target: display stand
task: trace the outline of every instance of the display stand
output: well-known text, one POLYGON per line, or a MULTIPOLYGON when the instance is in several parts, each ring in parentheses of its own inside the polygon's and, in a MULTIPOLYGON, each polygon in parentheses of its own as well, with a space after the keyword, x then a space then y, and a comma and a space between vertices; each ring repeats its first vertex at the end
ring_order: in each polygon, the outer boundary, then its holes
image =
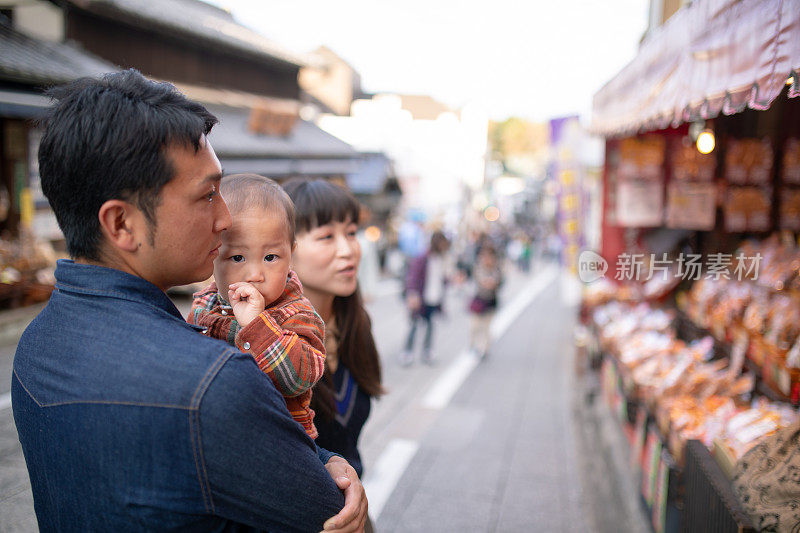
MULTIPOLYGON (((639 480, 642 507, 655 533, 670 533, 679 531, 721 533, 748 532, 755 531, 750 520, 736 498, 729 480, 716 460, 702 442, 693 440, 687 443, 683 469, 679 466, 667 448, 667 440, 659 428, 653 415, 637 397, 623 365, 611 354, 601 352, 601 380, 604 398, 619 422, 629 444, 631 474, 639 480)), ((681 327, 695 328, 695 333, 702 336, 707 332, 690 323, 681 327)))
POLYGON ((629 444, 631 474, 639 481, 641 501, 644 510, 655 533, 671 533, 680 531, 683 502, 682 472, 666 446, 667 441, 658 428, 654 418, 643 403, 633 393, 630 380, 624 367, 611 354, 601 354, 603 362, 601 366, 603 394, 609 407, 616 416, 629 444))

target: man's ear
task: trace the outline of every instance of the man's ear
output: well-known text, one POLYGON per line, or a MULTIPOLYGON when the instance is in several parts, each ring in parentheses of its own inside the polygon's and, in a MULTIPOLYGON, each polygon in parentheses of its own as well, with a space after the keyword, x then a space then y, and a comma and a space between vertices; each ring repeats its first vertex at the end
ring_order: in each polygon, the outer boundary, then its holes
POLYGON ((133 205, 125 201, 117 199, 112 199, 103 203, 99 210, 98 215, 102 233, 111 246, 130 253, 137 250, 142 239, 139 234, 142 215, 133 205))

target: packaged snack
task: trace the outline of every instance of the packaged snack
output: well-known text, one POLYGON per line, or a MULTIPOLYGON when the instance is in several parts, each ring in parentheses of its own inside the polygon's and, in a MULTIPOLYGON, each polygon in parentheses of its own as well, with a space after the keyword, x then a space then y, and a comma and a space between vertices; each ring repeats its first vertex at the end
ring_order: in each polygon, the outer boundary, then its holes
POLYGON ((737 232, 754 231, 770 231, 771 201, 772 192, 769 186, 761 187, 729 187, 724 207, 725 217, 725 227, 727 231, 733 233, 737 232))
POLYGON ((782 180, 784 183, 800 185, 800 140, 793 138, 785 140, 782 169, 782 180))
POLYGON ((773 160, 773 152, 771 143, 768 138, 760 139, 750 138, 729 141, 725 159, 725 170, 724 174, 729 183, 742 185, 747 184, 767 184, 771 179, 773 160))

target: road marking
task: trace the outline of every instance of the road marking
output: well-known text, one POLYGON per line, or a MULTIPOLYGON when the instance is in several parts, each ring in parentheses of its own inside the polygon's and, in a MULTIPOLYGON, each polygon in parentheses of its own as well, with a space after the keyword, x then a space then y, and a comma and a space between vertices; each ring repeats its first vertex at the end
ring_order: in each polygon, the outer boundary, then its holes
POLYGON ((558 272, 556 267, 550 265, 539 274, 507 305, 500 309, 493 320, 490 330, 493 339, 500 338, 507 330, 516 319, 527 307, 539 293, 551 283, 555 278, 558 272))
POLYGON ((465 350, 459 356, 436 381, 422 400, 422 406, 431 409, 441 409, 447 405, 452 397, 467 377, 477 365, 479 360, 476 356, 465 350))
POLYGON ((11 396, 10 392, 2 395, 0 395, 0 411, 4 410, 11 407, 11 396))
MULTIPOLYGON (((436 381, 422 400, 422 406, 431 409, 441 409, 445 407, 455 393, 477 365, 480 359, 465 349, 436 381)), ((541 291, 555 279, 557 272, 555 267, 550 266, 538 275, 507 305, 500 310, 493 320, 490 330, 493 340, 502 337, 511 325, 541 291)))
POLYGON ((563 272, 561 278, 561 293, 562 303, 566 306, 571 307, 575 307, 580 304, 582 295, 582 284, 577 277, 566 272, 563 272))
POLYGON ((368 498, 369 506, 369 514, 376 520, 380 515, 385 505, 407 467, 419 448, 419 444, 415 441, 406 439, 393 439, 388 445, 364 480, 363 485, 368 498))
MULTIPOLYGON (((370 515, 376 522, 385 505, 403 474, 419 448, 419 444, 416 440, 402 439, 393 439, 383 451, 363 483, 369 502, 370 515)), ((450 401, 452 397, 479 362, 479 358, 465 349, 434 383, 422 400, 422 407, 435 410, 443 409, 450 401)), ((555 278, 558 271, 556 267, 549 266, 544 270, 535 276, 527 286, 510 302, 497 313, 491 326, 491 333, 493 340, 502 337, 514 321, 527 307, 555 278)))

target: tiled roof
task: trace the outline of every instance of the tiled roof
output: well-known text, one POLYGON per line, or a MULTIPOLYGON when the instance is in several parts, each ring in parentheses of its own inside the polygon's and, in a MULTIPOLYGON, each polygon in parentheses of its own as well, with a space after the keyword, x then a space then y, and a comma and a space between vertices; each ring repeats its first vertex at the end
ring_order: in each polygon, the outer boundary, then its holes
POLYGON ((130 19, 137 19, 149 24, 190 35, 196 38, 232 47, 244 52, 274 59, 296 66, 305 66, 306 60, 301 54, 297 54, 285 49, 257 32, 237 23, 227 11, 198 0, 69 0, 72 5, 92 12, 108 16, 115 11, 123 13, 130 19))
POLYGON ((215 105, 206 105, 207 109, 221 121, 212 130, 209 139, 215 150, 220 156, 255 157, 322 158, 349 158, 358 157, 357 152, 348 144, 324 131, 312 123, 298 119, 289 135, 285 136, 271 135, 258 135, 251 132, 248 127, 250 116, 250 109, 227 107, 215 105))
POLYGON ((15 31, 6 23, 0 21, 0 79, 10 81, 44 85, 65 82, 82 76, 95 76, 102 73, 118 70, 115 66, 100 59, 72 44, 48 42, 32 38, 15 31))

